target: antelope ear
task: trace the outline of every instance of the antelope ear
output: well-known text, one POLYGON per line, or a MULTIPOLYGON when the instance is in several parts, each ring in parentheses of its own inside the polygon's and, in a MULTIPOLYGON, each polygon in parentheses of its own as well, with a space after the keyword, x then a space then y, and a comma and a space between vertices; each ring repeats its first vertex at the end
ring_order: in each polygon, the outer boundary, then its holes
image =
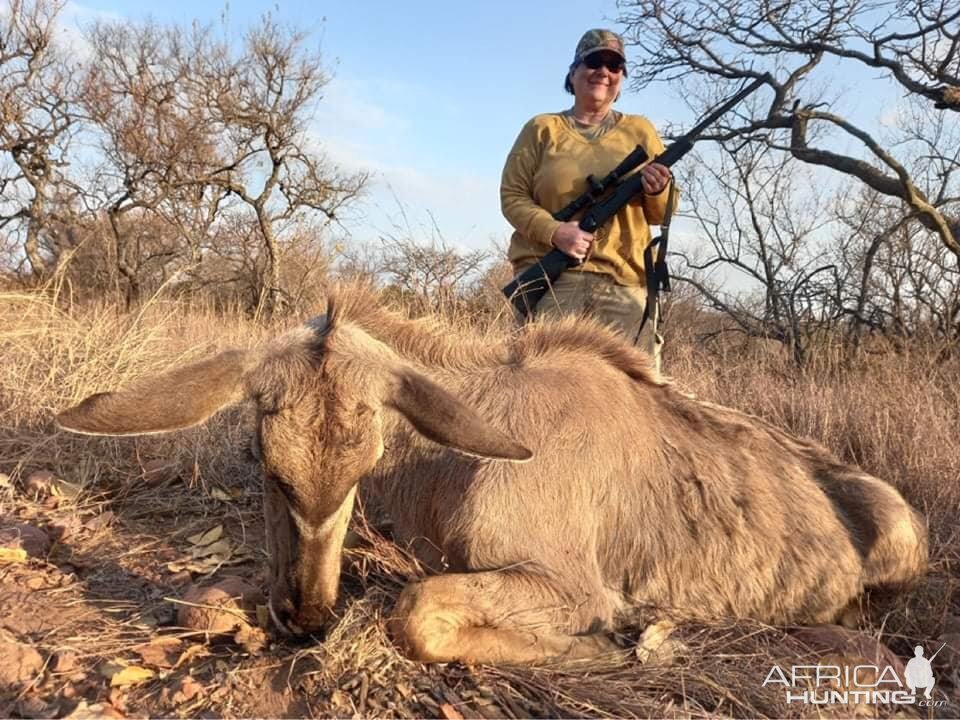
POLYGON ((442 445, 473 455, 489 458, 519 461, 526 461, 533 457, 533 452, 514 441, 482 419, 476 411, 461 402, 429 378, 409 368, 404 368, 394 372, 394 378, 387 403, 399 411, 415 429, 427 438, 442 445))
POLYGON ((200 424, 221 409, 244 398, 244 377, 252 357, 248 351, 234 350, 222 353, 215 357, 156 376, 142 378, 121 391, 94 394, 75 406, 60 412, 56 417, 57 425, 66 430, 89 435, 138 435, 169 432, 200 424))

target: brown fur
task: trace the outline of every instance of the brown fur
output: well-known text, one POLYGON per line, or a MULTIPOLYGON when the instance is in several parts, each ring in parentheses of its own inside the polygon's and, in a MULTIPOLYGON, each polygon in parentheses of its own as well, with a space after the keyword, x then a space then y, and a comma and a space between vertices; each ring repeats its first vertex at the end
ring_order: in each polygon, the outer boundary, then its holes
MULTIPOLYGON (((309 631, 327 622, 336 597, 340 552, 357 482, 362 477, 392 515, 397 535, 431 567, 448 573, 407 587, 400 599, 391 627, 410 654, 428 661, 533 662, 547 657, 590 655, 610 647, 601 633, 637 616, 750 617, 773 623, 831 622, 868 586, 907 583, 924 571, 927 553, 924 523, 890 485, 841 463, 816 443, 796 439, 757 418, 690 398, 656 375, 647 357, 598 325, 578 320, 532 325, 506 340, 482 338, 425 320, 411 321, 382 309, 369 289, 352 286, 334 295, 327 315, 241 360, 232 355, 233 387, 219 371, 200 421, 241 390, 258 402, 272 575, 271 604, 281 625, 309 631), (385 446, 390 449, 389 463, 377 464, 385 446)), ((138 384, 134 392, 109 393, 96 403, 116 414, 111 426, 101 411, 85 426, 83 405, 60 416, 61 425, 82 431, 122 433, 125 427, 169 429, 169 419, 143 396, 175 398, 173 375, 138 384)), ((194 394, 217 365, 195 365, 194 394)), ((170 411, 181 421, 198 422, 194 396, 191 413, 170 411)))

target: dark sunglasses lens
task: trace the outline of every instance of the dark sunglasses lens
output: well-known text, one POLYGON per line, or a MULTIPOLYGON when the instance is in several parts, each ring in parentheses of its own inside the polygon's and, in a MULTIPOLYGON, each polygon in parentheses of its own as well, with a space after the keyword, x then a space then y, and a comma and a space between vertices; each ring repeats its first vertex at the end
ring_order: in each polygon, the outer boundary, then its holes
POLYGON ((584 59, 584 63, 589 69, 594 70, 604 66, 612 73, 619 73, 623 68, 623 62, 617 58, 604 58, 598 55, 591 55, 584 59))

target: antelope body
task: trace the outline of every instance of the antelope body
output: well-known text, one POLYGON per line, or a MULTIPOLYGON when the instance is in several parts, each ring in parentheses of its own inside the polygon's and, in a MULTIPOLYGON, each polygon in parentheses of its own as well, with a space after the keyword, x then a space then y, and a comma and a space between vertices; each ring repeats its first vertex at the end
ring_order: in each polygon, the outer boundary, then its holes
POLYGON ((510 338, 492 341, 426 321, 412 321, 382 309, 369 289, 351 286, 332 296, 329 313, 254 350, 234 351, 142 381, 118 392, 95 395, 57 416, 61 427, 79 432, 118 435, 170 431, 200 423, 225 406, 248 398, 258 405, 257 443, 264 473, 267 538, 271 568, 271 609, 278 624, 293 632, 312 632, 330 621, 337 593, 343 540, 361 477, 392 515, 397 541, 408 544, 437 573, 404 589, 390 622, 394 635, 410 656, 426 661, 521 662, 592 655, 612 648, 605 633, 635 618, 745 616, 772 623, 833 622, 867 587, 905 584, 923 573, 928 555, 924 522, 892 486, 834 458, 814 442, 797 439, 755 417, 690 398, 656 375, 646 356, 597 324, 572 319, 528 326, 510 338))

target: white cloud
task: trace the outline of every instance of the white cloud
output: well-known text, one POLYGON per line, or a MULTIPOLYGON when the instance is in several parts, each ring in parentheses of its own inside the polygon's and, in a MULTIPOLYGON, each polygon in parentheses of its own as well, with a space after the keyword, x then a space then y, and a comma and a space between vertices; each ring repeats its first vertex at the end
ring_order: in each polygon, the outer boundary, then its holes
POLYGON ((323 96, 318 106, 315 116, 315 123, 326 137, 339 134, 354 135, 360 132, 381 131, 389 128, 391 132, 399 132, 409 127, 409 120, 389 111, 381 104, 365 98, 361 91, 365 84, 347 76, 334 76, 323 90, 323 96))
POLYGON ((409 226, 409 230, 425 240, 435 234, 433 224, 446 241, 466 247, 488 248, 491 237, 506 237, 507 227, 500 215, 498 193, 499 177, 486 177, 449 168, 435 170, 403 160, 412 130, 411 120, 364 96, 362 90, 371 86, 340 76, 329 83, 318 107, 310 131, 311 145, 344 171, 372 173, 366 195, 358 207, 363 217, 348 228, 360 239, 373 239, 380 234, 398 232, 409 226))
POLYGON ((372 172, 367 194, 360 204, 365 216, 362 224, 349 229, 361 238, 403 231, 408 228, 424 240, 434 235, 433 222, 446 241, 466 247, 487 249, 491 237, 504 237, 508 228, 500 216, 498 193, 499 178, 447 171, 434 173, 413 166, 386 161, 371 147, 357 144, 326 142, 319 146, 329 160, 346 170, 372 172))

